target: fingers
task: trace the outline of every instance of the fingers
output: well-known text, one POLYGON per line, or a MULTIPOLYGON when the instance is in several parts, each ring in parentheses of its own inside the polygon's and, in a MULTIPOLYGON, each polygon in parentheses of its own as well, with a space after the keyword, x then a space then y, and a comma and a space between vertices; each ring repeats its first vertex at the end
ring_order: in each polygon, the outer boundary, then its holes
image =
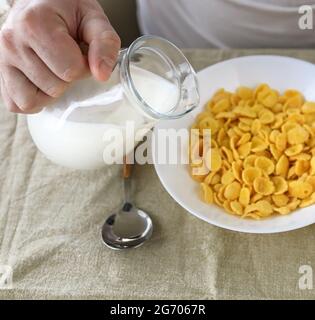
POLYGON ((22 110, 16 105, 7 92, 4 82, 3 82, 1 78, 1 95, 4 102, 7 107, 8 110, 13 113, 27 114, 31 114, 40 112, 42 109, 42 107, 35 108, 31 110, 26 112, 22 110))
MULTIPOLYGON (((48 2, 44 4, 37 4, 30 6, 21 13, 18 21, 18 27, 24 31, 24 38, 21 39, 20 32, 13 32, 19 35, 18 41, 23 43, 25 47, 30 47, 42 61, 57 77, 66 82, 71 82, 80 78, 88 71, 88 67, 87 62, 82 53, 79 46, 74 38, 76 34, 70 34, 69 25, 74 23, 73 18, 65 17, 75 12, 75 8, 71 8, 71 3, 59 4, 66 11, 62 13, 62 9, 52 3, 48 2)), ((12 25, 11 28, 13 29, 16 27, 12 25)))
POLYGON ((98 80, 104 81, 109 78, 116 63, 118 54, 121 46, 121 42, 119 37, 102 11, 102 10, 92 10, 83 14, 80 33, 82 38, 89 46, 88 58, 90 69, 94 77, 98 80))
POLYGON ((51 102, 52 98, 42 92, 32 83, 29 80, 22 72, 14 67, 10 66, 1 66, 1 76, 3 80, 1 85, 3 97, 10 111, 14 112, 27 113, 32 113, 40 111, 43 106, 47 105, 51 102))
POLYGON ((36 112, 53 101, 51 98, 55 98, 61 96, 67 88, 71 82, 86 75, 89 71, 87 60, 83 55, 75 40, 70 36, 63 20, 49 9, 42 7, 35 10, 28 10, 17 16, 15 25, 7 23, 0 33, 0 72, 3 78, 2 91, 5 101, 9 108, 12 112, 29 113, 36 112))
POLYGON ((20 61, 15 66, 22 71, 31 82, 43 92, 49 96, 55 98, 60 97, 65 91, 69 85, 68 83, 62 80, 53 73, 34 52, 31 48, 24 48, 22 54, 20 61))
POLYGON ((36 112, 53 101, 57 97, 64 93, 70 83, 84 77, 92 71, 95 78, 99 80, 107 80, 110 75, 115 64, 120 47, 120 41, 119 37, 110 24, 99 4, 95 1, 86 1, 43 0, 30 2, 25 1, 24 5, 16 6, 11 10, 9 16, 0 32, 0 74, 3 79, 1 85, 2 94, 11 112, 29 113, 36 112), (84 41, 89 47, 87 53, 88 57, 84 56, 78 44, 84 41))
POLYGON ((10 112, 17 113, 23 113, 23 111, 19 109, 15 103, 13 101, 8 94, 6 89, 5 86, 4 82, 1 77, 1 95, 4 102, 7 108, 10 112))
MULTIPOLYGON (((88 72, 88 67, 87 62, 82 53, 79 46, 66 30, 58 30, 58 26, 51 23, 45 23, 40 29, 37 24, 35 28, 37 30, 35 37, 32 31, 33 36, 29 37, 29 45, 46 66, 60 79, 69 83, 82 77, 88 72)), ((39 25, 43 24, 42 21, 39 25)))

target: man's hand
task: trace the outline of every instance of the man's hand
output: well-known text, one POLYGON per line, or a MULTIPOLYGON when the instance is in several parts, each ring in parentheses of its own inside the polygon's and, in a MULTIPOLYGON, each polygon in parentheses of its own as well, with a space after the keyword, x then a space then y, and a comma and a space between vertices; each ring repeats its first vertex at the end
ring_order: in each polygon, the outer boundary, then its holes
POLYGON ((9 110, 18 113, 37 113, 45 106, 64 93, 70 83, 85 76, 89 71, 97 80, 104 81, 108 79, 115 64, 120 47, 120 40, 107 18, 97 0, 19 0, 10 13, 0 32, 0 67, 1 89, 2 96, 9 110), (81 43, 88 45, 88 55, 84 56, 80 48, 81 43))

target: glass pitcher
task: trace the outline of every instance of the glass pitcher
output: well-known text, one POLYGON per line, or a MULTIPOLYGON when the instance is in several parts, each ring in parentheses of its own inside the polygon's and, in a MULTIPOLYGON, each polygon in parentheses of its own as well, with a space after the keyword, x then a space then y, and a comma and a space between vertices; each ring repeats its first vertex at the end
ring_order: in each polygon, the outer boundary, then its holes
POLYGON ((34 142, 40 151, 54 163, 74 169, 96 169, 112 163, 122 163, 123 157, 133 151, 134 143, 125 144, 127 140, 140 141, 157 121, 180 118, 194 109, 199 104, 199 96, 196 75, 192 67, 181 51, 176 46, 164 39, 153 36, 143 36, 134 41, 129 48, 121 51, 116 65, 110 78, 107 82, 98 82, 91 77, 75 82, 68 91, 51 106, 47 107, 38 114, 28 116, 28 127, 34 142), (112 140, 113 132, 122 136, 112 140), (130 126, 133 126, 134 137, 130 136, 130 126), (109 145, 116 151, 111 157, 109 145))

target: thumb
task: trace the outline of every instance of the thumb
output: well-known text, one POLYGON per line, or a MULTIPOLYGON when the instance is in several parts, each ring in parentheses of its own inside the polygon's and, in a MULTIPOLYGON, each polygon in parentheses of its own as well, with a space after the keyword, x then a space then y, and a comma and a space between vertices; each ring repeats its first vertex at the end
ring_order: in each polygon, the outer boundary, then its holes
POLYGON ((102 9, 98 10, 94 10, 86 13, 83 17, 80 28, 81 28, 80 32, 83 41, 89 45, 88 58, 90 69, 92 74, 97 80, 104 81, 108 80, 116 63, 117 58, 121 45, 120 38, 111 25, 104 13, 102 9))

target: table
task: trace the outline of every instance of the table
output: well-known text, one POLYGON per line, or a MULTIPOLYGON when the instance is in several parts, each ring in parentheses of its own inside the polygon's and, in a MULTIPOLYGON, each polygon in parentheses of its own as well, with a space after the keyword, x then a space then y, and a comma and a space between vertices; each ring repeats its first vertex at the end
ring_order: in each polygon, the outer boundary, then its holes
MULTIPOLYGON (((124 252, 115 252, 104 247, 101 241, 100 230, 107 214, 120 204, 123 184, 119 178, 121 167, 117 165, 91 172, 74 171, 59 167, 49 162, 36 150, 27 131, 25 117, 8 114, 1 106, 0 111, 0 264, 9 265, 13 270, 13 289, 0 291, 0 299, 167 299, 284 299, 315 298, 315 290, 299 290, 300 267, 304 265, 315 268, 315 225, 289 233, 270 235, 256 235, 242 234, 217 228, 195 218, 174 202, 161 185, 152 165, 136 166, 134 174, 137 187, 135 197, 137 205, 150 213, 153 219, 155 228, 151 241, 141 248, 124 252)), ((292 56, 315 62, 315 50, 185 50, 186 55, 197 70, 219 61, 233 57, 252 54, 276 54, 292 56)))

